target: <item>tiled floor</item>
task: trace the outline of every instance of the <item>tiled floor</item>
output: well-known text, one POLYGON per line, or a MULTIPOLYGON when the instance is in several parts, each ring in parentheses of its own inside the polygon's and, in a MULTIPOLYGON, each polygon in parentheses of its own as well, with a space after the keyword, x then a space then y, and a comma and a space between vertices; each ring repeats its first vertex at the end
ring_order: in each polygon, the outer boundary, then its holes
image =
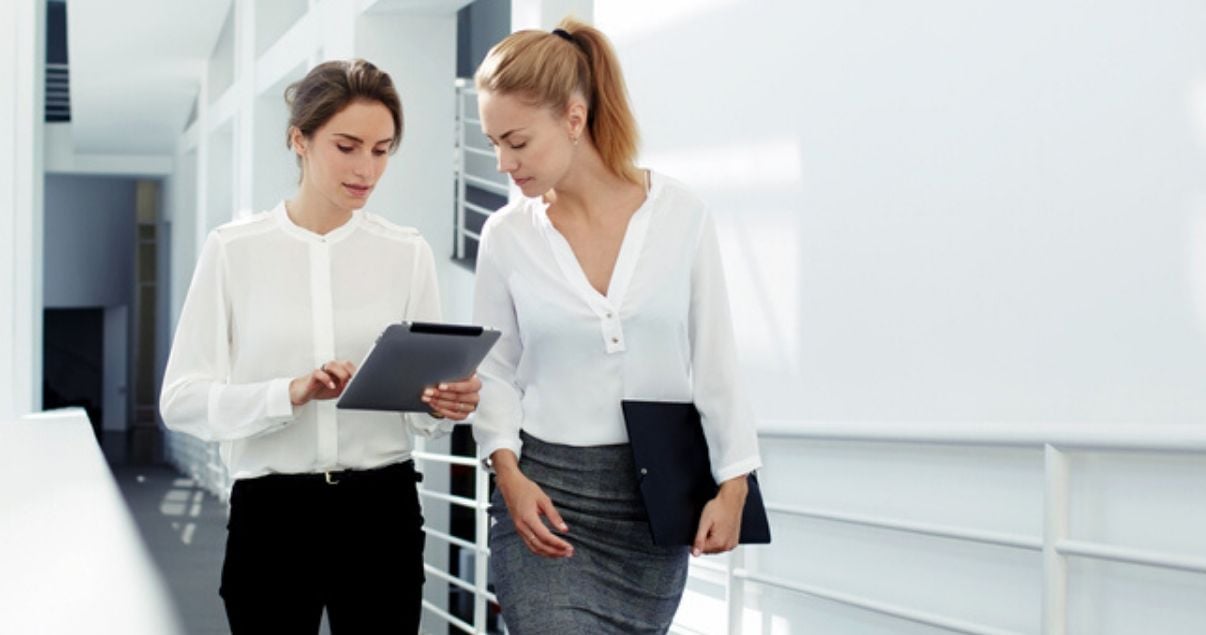
MULTIPOLYGON (((196 485, 193 481, 180 475, 170 465, 135 466, 122 463, 119 451, 112 451, 107 444, 106 451, 118 485, 152 557, 169 587, 186 635, 227 635, 229 630, 218 590, 226 537, 227 505, 196 485)), ((330 635, 325 615, 318 635, 330 635)))
POLYGON ((171 592, 187 635, 208 635, 229 633, 218 588, 225 543, 226 504, 194 485, 192 481, 179 475, 169 467, 112 465, 118 484, 150 552, 171 592))

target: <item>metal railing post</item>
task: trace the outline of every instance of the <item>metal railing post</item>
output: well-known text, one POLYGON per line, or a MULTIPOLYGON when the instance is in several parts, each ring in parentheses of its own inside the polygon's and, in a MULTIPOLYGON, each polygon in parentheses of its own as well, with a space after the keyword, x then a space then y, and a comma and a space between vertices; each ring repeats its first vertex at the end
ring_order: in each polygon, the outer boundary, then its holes
POLYGON ((464 177, 466 168, 465 161, 466 136, 465 113, 465 87, 462 80, 458 80, 455 92, 457 101, 456 112, 456 133, 457 143, 454 161, 454 167, 457 178, 457 183, 455 209, 455 232, 454 257, 460 259, 465 257, 465 204, 467 200, 465 181, 464 177))
POLYGON ((727 580, 726 585, 726 598, 728 617, 728 635, 740 635, 742 631, 742 623, 744 612, 745 579, 735 574, 744 567, 745 559, 745 549, 739 546, 729 554, 726 569, 727 580))
POLYGON ((480 448, 478 448, 479 462, 475 469, 475 497, 477 505, 475 512, 475 543, 477 548, 474 554, 474 626, 478 635, 485 635, 487 626, 486 613, 488 580, 488 563, 487 558, 489 519, 487 512, 489 493, 489 475, 480 463, 480 448))
POLYGON ((1058 551, 1058 545, 1068 537, 1068 458, 1052 444, 1046 444, 1044 458, 1045 487, 1044 492, 1043 565, 1043 635, 1065 635, 1067 626, 1067 592, 1068 586, 1066 557, 1058 551))

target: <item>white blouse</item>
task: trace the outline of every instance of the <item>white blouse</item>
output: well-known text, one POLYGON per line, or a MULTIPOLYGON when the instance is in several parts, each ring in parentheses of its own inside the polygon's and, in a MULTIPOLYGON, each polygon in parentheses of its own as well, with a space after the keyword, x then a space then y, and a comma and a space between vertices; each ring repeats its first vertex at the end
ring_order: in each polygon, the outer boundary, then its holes
POLYGON ((452 424, 423 415, 336 410, 335 400, 312 401, 298 408, 291 405, 287 387, 292 379, 335 359, 361 362, 385 325, 404 320, 439 321, 440 305, 433 257, 429 246, 415 229, 399 227, 359 210, 344 225, 322 236, 293 224, 281 202, 274 210, 218 227, 206 239, 177 327, 160 398, 161 414, 168 428, 220 443, 220 453, 233 478, 248 478, 271 473, 309 473, 345 469, 366 469, 409 459, 412 446, 411 431, 430 436, 450 431, 452 424))
POLYGON ((627 443, 620 400, 694 401, 700 413, 717 483, 761 467, 753 414, 742 394, 722 264, 714 225, 703 204, 679 183, 654 172, 648 198, 630 219, 606 296, 593 289, 566 239, 552 226, 541 198, 522 199, 492 214, 485 225, 478 254, 474 321, 501 329, 503 335, 478 370, 483 386, 473 430, 484 457, 503 447, 521 455, 520 429, 544 441, 577 446, 627 443))

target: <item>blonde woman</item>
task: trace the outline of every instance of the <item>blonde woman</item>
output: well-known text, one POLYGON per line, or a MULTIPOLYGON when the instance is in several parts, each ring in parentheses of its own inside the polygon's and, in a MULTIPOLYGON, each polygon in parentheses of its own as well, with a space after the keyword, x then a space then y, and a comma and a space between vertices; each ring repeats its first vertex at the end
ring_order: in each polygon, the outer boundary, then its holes
POLYGON ((702 203, 680 183, 660 173, 635 167, 637 135, 616 56, 601 31, 568 19, 552 32, 520 31, 493 47, 476 74, 481 123, 496 151, 499 170, 511 176, 524 197, 492 215, 484 229, 478 259, 474 319, 502 328, 503 336, 481 367, 482 406, 474 423, 475 437, 497 473, 490 540, 492 571, 505 622, 512 633, 659 633, 668 630, 685 586, 688 554, 720 553, 736 546, 749 473, 761 465, 750 410, 740 393, 734 343, 715 228, 702 203), (719 493, 703 510, 693 547, 653 546, 620 407, 623 398, 694 402, 700 411, 719 493))

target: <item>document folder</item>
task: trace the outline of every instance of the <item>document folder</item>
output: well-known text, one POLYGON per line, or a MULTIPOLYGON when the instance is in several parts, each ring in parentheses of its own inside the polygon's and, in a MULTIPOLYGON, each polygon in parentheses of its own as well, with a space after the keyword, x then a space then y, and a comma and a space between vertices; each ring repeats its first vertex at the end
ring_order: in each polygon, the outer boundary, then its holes
POLYGON ((432 409, 421 400, 423 389, 441 382, 461 379, 471 375, 500 336, 498 331, 481 327, 417 322, 390 324, 382 333, 354 375, 337 403, 339 409, 348 409, 405 412, 428 412, 432 409))
MULTIPOLYGON (((691 545, 694 541, 703 507, 718 493, 719 487, 712 476, 708 447, 701 425, 700 416, 693 403, 637 401, 625 400, 621 404, 634 457, 640 491, 648 514, 654 544, 661 546, 691 545)), ((747 544, 765 544, 771 541, 769 524, 756 475, 751 473, 748 478, 748 492, 742 517, 740 542, 747 544)))

